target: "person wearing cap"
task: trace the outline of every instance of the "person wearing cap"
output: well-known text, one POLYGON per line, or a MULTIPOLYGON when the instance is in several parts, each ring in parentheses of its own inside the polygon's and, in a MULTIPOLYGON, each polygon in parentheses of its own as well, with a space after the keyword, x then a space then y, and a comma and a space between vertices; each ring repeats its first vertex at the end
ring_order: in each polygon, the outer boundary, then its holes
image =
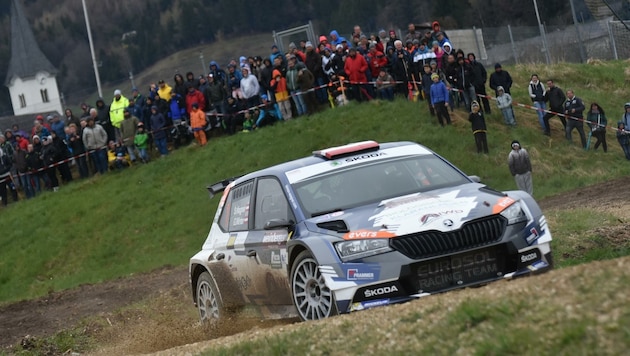
POLYGON ((522 148, 518 140, 513 140, 511 144, 511 150, 508 156, 508 165, 510 172, 514 178, 518 189, 526 192, 531 195, 533 194, 533 186, 531 172, 532 172, 532 168, 529 155, 526 149, 522 148))
POLYGON ((562 123, 563 127, 563 132, 566 132, 566 124, 567 126, 566 118, 562 114, 564 110, 563 107, 566 97, 563 90, 556 85, 552 79, 548 79, 545 100, 549 102, 550 112, 548 112, 544 115, 543 120, 548 131, 544 134, 550 136, 551 132, 551 128, 549 120, 554 116, 558 116, 562 123))
POLYGON ((497 93, 497 87, 502 86, 506 94, 511 94, 510 89, 512 85, 512 80, 511 76, 508 71, 503 70, 501 63, 496 63, 494 67, 495 71, 490 75, 489 84, 491 89, 495 90, 495 96, 497 93))
POLYGON ((294 55, 288 55, 288 64, 286 76, 287 85, 287 89, 288 89, 296 108, 297 116, 300 116, 308 113, 308 109, 305 102, 302 92, 300 88, 299 77, 303 72, 306 68, 303 63, 299 63, 294 55))
POLYGON ((370 98, 365 86, 366 86, 368 81, 367 79, 366 72, 368 69, 368 64, 364 56, 358 54, 356 48, 350 48, 345 62, 344 69, 345 73, 347 74, 350 81, 348 95, 349 93, 349 99, 353 99, 359 101, 370 98))
POLYGON ((93 165, 94 173, 104 174, 107 170, 107 158, 106 147, 108 140, 108 136, 104 128, 100 124, 96 123, 95 119, 97 116, 97 110, 92 107, 90 115, 87 120, 87 126, 83 129, 82 136, 83 143, 87 151, 88 150, 90 159, 93 165))
POLYGON ((171 100, 171 92, 173 91, 172 87, 168 85, 165 81, 161 79, 161 80, 158 81, 158 86, 157 95, 162 99, 168 102, 169 101, 171 100))
POLYGON ((444 82, 440 80, 440 77, 436 72, 431 75, 432 84, 430 90, 430 97, 431 103, 436 113, 439 124, 444 127, 445 123, 450 126, 451 120, 448 110, 449 92, 444 82))
POLYGON ((134 137, 134 144, 138 150, 139 156, 143 163, 148 163, 150 159, 147 148, 148 146, 149 137, 142 122, 139 122, 136 129, 136 133, 134 137))
POLYGON ((479 103, 476 101, 472 101, 471 106, 471 111, 469 115, 469 122, 471 122, 471 127, 475 141, 477 152, 478 154, 483 153, 488 154, 487 134, 487 128, 483 112, 480 109, 479 103))
POLYGON ((195 102, 191 104, 192 110, 190 113, 190 123, 195 139, 200 146, 205 146, 207 142, 207 138, 204 129, 206 125, 206 117, 205 112, 201 110, 198 103, 195 102))
POLYGON ((132 163, 136 161, 134 138, 136 133, 137 126, 140 121, 136 116, 132 114, 129 108, 124 108, 124 119, 120 125, 120 130, 122 142, 122 146, 126 148, 132 163))

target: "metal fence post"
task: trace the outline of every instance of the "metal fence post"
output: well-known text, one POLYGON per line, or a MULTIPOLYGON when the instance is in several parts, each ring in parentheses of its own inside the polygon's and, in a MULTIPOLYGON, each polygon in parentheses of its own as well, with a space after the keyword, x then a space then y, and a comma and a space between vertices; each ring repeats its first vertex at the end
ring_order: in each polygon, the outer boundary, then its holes
POLYGON ((612 27, 612 21, 608 21, 607 23, 609 35, 615 61, 616 60, 619 60, 618 55, 616 47, 616 44, 612 27))
POLYGON ((512 32, 511 27, 510 25, 507 25, 508 30, 511 44, 511 46, 514 58, 516 64, 519 64, 519 62, 514 41, 512 32))

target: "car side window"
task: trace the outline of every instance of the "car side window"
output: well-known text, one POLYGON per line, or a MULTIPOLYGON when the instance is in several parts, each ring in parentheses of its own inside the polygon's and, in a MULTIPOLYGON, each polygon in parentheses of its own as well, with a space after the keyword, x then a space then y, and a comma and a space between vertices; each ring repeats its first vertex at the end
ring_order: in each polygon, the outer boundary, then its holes
POLYGON ((248 181, 231 189, 226 200, 224 208, 219 221, 219 225, 225 230, 232 231, 243 231, 249 229, 249 222, 251 198, 253 187, 254 186, 253 181, 248 181))
POLYGON ((258 180, 256 194, 256 207, 254 215, 254 227, 257 231, 263 229, 266 222, 272 219, 276 219, 291 220, 292 218, 288 202, 284 194, 281 184, 277 179, 269 177, 270 178, 262 178, 258 180))

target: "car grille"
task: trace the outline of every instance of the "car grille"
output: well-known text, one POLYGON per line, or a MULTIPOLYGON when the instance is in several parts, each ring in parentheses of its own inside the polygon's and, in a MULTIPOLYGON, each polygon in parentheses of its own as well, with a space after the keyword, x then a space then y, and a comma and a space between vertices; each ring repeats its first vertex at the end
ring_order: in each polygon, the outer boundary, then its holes
POLYGON ((472 221, 465 224, 458 230, 446 232, 434 231, 426 231, 407 235, 395 238, 391 240, 391 247, 409 257, 415 259, 421 259, 455 252, 483 246, 496 242, 501 239, 507 223, 506 219, 499 215, 492 216, 472 221))

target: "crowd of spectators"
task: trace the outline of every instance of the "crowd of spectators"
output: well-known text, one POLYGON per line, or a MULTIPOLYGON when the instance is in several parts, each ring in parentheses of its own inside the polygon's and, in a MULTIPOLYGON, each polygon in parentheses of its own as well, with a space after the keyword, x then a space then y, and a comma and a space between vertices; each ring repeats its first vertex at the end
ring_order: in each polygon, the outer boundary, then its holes
MULTIPOLYGON (((58 191, 60 178, 64 182, 121 169, 141 162, 148 163, 152 156, 166 156, 169 151, 194 140, 202 147, 215 132, 232 135, 240 131, 250 131, 317 112, 328 106, 344 105, 348 100, 361 102, 374 99, 391 100, 398 96, 427 101, 430 114, 443 126, 451 123, 449 109, 462 106, 469 112, 479 151, 487 153, 483 115, 492 113, 486 91, 487 71, 474 54, 457 50, 437 21, 430 28, 418 29, 411 23, 402 39, 392 30, 366 35, 357 24, 347 40, 335 30, 319 37, 317 43, 305 40, 290 44, 285 54, 274 43, 268 56, 251 56, 230 60, 225 69, 214 60, 209 63, 208 73, 197 76, 190 72, 184 75, 177 73, 169 84, 163 78, 151 85, 146 93, 134 87, 128 98, 117 88, 111 103, 99 98, 93 107, 83 102, 79 115, 66 108, 63 119, 55 114, 37 117, 29 133, 16 126, 6 130, 0 138, 0 197, 6 206, 9 190, 16 201, 19 186, 28 199, 44 189, 58 191), (70 166, 77 166, 74 177, 70 166)), ((516 125, 510 97, 512 78, 497 63, 488 85, 496 92, 498 105, 508 125, 516 125)), ((551 108, 571 115, 560 90, 551 83, 546 90, 533 74, 529 92, 536 109, 545 109, 545 101, 551 101, 551 108)), ((549 119, 554 115, 539 111, 539 122, 545 134, 549 134, 549 119)), ((570 138, 570 132, 564 117, 560 116, 570 138)))

